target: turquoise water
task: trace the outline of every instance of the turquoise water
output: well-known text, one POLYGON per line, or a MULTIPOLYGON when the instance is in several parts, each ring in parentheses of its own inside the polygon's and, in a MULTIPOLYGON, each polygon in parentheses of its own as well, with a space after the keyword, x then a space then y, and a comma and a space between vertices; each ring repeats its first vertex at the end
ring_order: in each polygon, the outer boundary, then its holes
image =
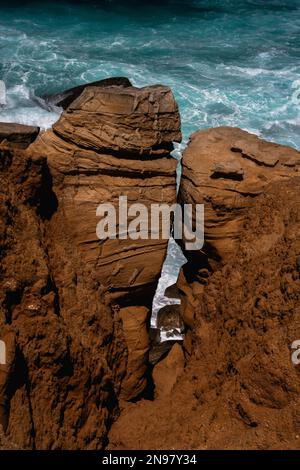
POLYGON ((135 85, 142 86, 159 82, 168 85, 172 88, 180 106, 185 142, 190 133, 200 128, 222 125, 234 125, 257 133, 266 138, 300 148, 300 117, 297 91, 300 87, 300 32, 300 0, 203 1, 199 0, 175 1, 153 1, 146 4, 136 1, 94 1, 28 2, 18 2, 11 0, 8 6, 0 3, 0 79, 5 82, 7 90, 7 106, 0 109, 0 120, 37 124, 47 128, 58 116, 38 107, 32 99, 33 95, 56 92, 81 83, 112 76, 122 75, 130 78, 135 85))

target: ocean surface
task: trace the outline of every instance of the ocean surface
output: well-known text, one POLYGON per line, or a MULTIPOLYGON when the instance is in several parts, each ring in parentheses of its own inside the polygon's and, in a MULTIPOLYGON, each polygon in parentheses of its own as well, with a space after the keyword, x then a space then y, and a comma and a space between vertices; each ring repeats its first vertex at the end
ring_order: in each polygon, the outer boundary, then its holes
MULTIPOLYGON (((47 129, 59 115, 39 107, 33 97, 48 93, 57 92, 79 84, 112 76, 126 76, 137 86, 159 83, 169 85, 173 90, 181 110, 184 146, 191 132, 201 128, 223 125, 239 126, 270 140, 300 148, 300 0, 219 0, 119 1, 68 1, 52 2, 8 0, 0 3, 0 79, 6 84, 6 105, 0 108, 0 121, 35 124, 47 129)), ((178 255, 173 244, 168 252, 172 254, 171 264, 165 265, 164 285, 175 281, 178 255)))

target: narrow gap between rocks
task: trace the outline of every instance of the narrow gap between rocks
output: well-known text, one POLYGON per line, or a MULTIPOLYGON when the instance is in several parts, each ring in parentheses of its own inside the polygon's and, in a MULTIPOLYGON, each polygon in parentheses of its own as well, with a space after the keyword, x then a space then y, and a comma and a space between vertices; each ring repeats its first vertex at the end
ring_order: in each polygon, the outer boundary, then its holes
MULTIPOLYGON (((176 293, 172 293, 172 287, 176 284, 181 267, 187 261, 181 249, 172 236, 171 236, 168 243, 167 253, 166 258, 163 264, 161 274, 153 301, 150 328, 150 338, 151 344, 150 349, 149 360, 151 367, 165 357, 175 342, 182 342, 184 337, 184 327, 180 313, 180 306, 181 302, 176 293), (165 293, 167 288, 170 288, 166 296, 165 293)), ((175 144, 175 148, 171 155, 178 160, 177 171, 177 194, 179 190, 181 175, 181 164, 182 152, 184 148, 184 144, 175 144)))

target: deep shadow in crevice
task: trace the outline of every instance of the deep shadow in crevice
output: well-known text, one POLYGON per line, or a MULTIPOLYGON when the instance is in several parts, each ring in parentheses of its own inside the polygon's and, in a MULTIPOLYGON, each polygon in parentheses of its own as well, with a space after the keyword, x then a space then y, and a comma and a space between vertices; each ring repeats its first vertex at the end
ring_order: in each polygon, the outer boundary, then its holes
POLYGON ((144 390, 138 395, 129 401, 133 403, 135 403, 143 399, 145 400, 154 401, 155 397, 155 387, 152 375, 153 370, 154 366, 153 365, 149 363, 147 368, 146 377, 146 382, 147 384, 144 390))
POLYGON ((56 196, 53 190, 53 179, 50 171, 46 161, 42 165, 42 178, 41 185, 37 191, 34 198, 30 201, 32 205, 36 205, 38 214, 42 220, 50 220, 55 212, 57 211, 58 205, 58 201, 56 196))
POLYGON ((243 179, 243 174, 241 174, 234 172, 230 172, 226 173, 221 171, 215 171, 210 177, 213 179, 226 179, 238 181, 242 181, 243 179))
POLYGON ((22 299, 23 293, 23 287, 20 287, 14 290, 10 290, 6 291, 4 304, 6 308, 5 309, 5 320, 7 324, 11 324, 12 320, 12 315, 13 309, 15 306, 20 304, 22 299))

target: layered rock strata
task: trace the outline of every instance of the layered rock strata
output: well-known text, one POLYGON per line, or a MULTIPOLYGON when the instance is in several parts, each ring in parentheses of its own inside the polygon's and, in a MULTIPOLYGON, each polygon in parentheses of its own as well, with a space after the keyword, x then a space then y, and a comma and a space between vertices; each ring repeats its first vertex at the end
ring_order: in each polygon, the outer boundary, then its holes
POLYGON ((160 86, 137 89, 132 87, 86 88, 49 131, 41 134, 27 150, 19 150, 5 145, 1 147, 1 220, 3 231, 1 239, 1 293, 0 338, 7 346, 6 364, 0 365, 0 421, 9 437, 20 447, 43 449, 102 448, 107 442, 107 431, 119 412, 119 397, 131 399, 140 394, 147 385, 146 375, 148 350, 147 323, 151 303, 166 252, 168 240, 97 239, 96 228, 100 219, 95 212, 100 203, 110 203, 118 210, 119 195, 127 196, 128 204, 140 202, 149 207, 151 203, 173 203, 176 197, 175 181, 176 161, 169 156, 173 141, 181 139, 178 109, 170 89, 160 86), (141 341, 140 355, 136 353, 134 346, 137 334, 141 341))
POLYGON ((71 103, 81 95, 85 88, 92 86, 102 88, 113 86, 124 87, 131 87, 132 85, 128 78, 124 77, 111 77, 108 78, 89 83, 76 86, 59 93, 43 95, 42 98, 42 102, 39 98, 38 100, 42 105, 44 101, 44 103, 51 108, 52 107, 60 107, 65 110, 66 110, 71 103))
POLYGON ((261 140, 257 136, 237 128, 222 127, 197 132, 192 135, 187 148, 184 152, 182 162, 182 177, 179 197, 182 203, 190 203, 205 204, 205 244, 204 251, 213 265, 221 261, 225 262, 237 253, 242 234, 242 229, 244 217, 255 202, 257 196, 263 193, 270 183, 277 181, 283 181, 297 174, 300 164, 299 152, 291 148, 261 140))

